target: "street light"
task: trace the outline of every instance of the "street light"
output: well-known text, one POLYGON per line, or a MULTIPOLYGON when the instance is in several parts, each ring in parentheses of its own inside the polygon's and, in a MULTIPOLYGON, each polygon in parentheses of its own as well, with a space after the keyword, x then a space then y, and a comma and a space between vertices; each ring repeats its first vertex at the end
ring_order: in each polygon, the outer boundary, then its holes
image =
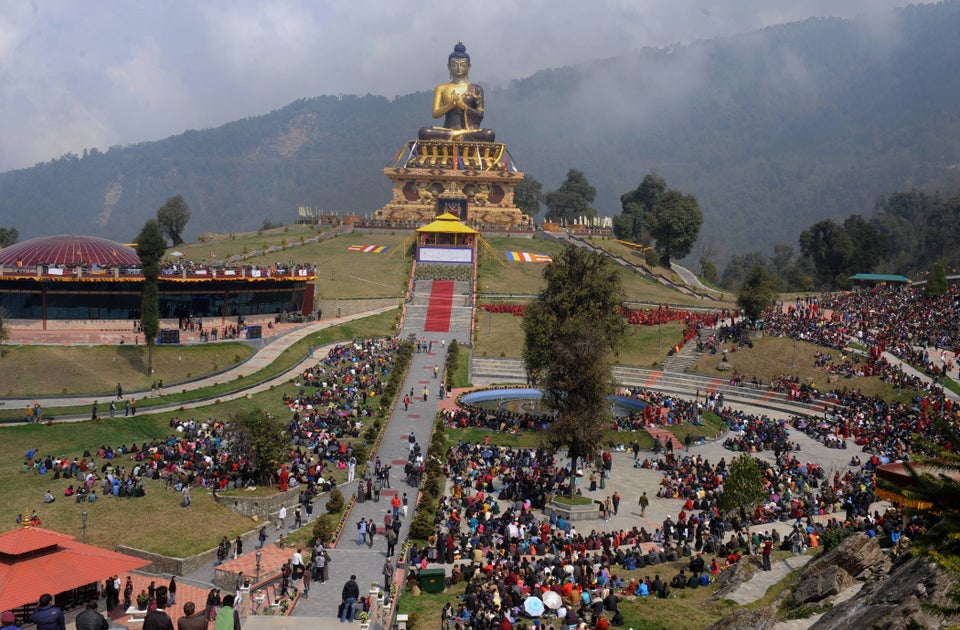
POLYGON ((793 351, 792 358, 791 367, 796 367, 796 354, 797 340, 795 336, 793 339, 793 351))
POLYGON ((258 549, 256 552, 256 581, 258 584, 260 580, 261 562, 262 552, 258 549))
POLYGON ((87 515, 88 517, 87 511, 83 510, 81 515, 82 523, 82 544, 86 542, 85 535, 86 537, 87 519, 87 515))

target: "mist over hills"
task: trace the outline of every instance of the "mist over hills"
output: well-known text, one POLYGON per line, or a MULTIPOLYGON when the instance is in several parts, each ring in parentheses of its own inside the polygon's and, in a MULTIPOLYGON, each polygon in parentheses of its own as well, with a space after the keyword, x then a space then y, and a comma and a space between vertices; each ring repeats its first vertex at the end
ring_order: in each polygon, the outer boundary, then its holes
MULTIPOLYGON (((870 216, 877 196, 914 187, 953 194, 960 186, 960 78, 959 3, 951 3, 899 9, 882 22, 815 19, 738 36, 663 49, 641 49, 630 55, 544 71, 505 86, 486 86, 487 127, 495 129, 521 169, 554 190, 571 167, 582 171, 599 192, 595 205, 604 216, 620 213, 619 196, 636 187, 650 170, 662 174, 671 186, 698 196, 706 220, 700 238, 722 247, 721 257, 756 249, 769 251, 775 243, 796 244, 798 233, 819 219, 859 213, 870 216)), ((194 212, 185 235, 189 240, 208 230, 226 232, 257 228, 264 220, 291 221, 299 204, 342 213, 370 214, 389 200, 390 186, 381 169, 419 128, 430 123, 431 85, 423 91, 389 100, 378 96, 323 96, 299 100, 279 110, 207 130, 192 131, 160 141, 70 155, 30 168, 0 174, 0 224, 18 227, 22 238, 69 231, 129 241, 170 195, 182 194, 194 212)), ((472 79, 483 84, 483 59, 474 57, 472 79)))

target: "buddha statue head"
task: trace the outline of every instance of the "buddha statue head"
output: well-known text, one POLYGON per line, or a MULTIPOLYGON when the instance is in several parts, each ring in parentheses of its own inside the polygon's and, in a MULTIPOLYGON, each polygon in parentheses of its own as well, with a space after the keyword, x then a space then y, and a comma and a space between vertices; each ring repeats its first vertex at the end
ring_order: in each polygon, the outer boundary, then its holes
POLYGON ((470 57, 466 50, 465 46, 462 42, 458 42, 448 57, 448 68, 450 75, 452 81, 466 80, 469 74, 470 66, 470 57))

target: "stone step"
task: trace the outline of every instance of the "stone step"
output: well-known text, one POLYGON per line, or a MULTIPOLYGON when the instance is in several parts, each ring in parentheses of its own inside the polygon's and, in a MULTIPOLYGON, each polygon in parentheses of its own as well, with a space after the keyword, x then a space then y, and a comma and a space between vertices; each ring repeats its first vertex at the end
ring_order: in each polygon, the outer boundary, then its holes
MULTIPOLYGON (((782 411, 819 415, 833 405, 826 403, 805 403, 787 400, 784 394, 763 389, 755 389, 751 386, 731 386, 726 377, 714 377, 678 372, 670 372, 627 366, 614 366, 613 371, 614 377, 620 384, 630 387, 640 387, 682 395, 705 394, 709 392, 721 392, 728 401, 782 411)), ((506 381, 525 382, 526 378, 522 361, 518 359, 479 357, 474 357, 471 362, 471 378, 476 377, 506 381)))

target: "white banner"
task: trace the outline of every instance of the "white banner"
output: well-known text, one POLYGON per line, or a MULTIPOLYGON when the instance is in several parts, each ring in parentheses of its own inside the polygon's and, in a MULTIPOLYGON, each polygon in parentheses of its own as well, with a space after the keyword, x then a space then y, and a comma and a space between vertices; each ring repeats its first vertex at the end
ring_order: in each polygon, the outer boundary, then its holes
POLYGON ((261 270, 259 269, 251 269, 251 274, 250 272, 251 277, 255 277, 257 278, 261 277, 261 270))
POLYGON ((55 275, 62 276, 64 271, 62 268, 56 267, 50 267, 47 272, 51 275, 55 275))
POLYGON ((422 262, 464 263, 473 263, 472 254, 473 250, 470 248, 456 248, 426 247, 421 246, 418 250, 418 260, 422 262))

